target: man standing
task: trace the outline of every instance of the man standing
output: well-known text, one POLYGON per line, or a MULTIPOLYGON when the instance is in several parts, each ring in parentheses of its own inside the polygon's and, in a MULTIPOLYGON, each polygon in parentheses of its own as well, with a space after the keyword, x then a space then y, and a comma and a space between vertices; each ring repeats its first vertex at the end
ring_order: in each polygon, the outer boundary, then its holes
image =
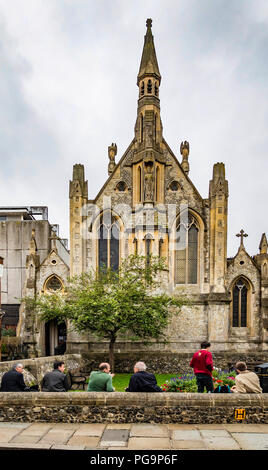
POLYGON ((1 392, 19 392, 28 391, 29 389, 26 385, 24 381, 23 374, 23 365, 19 363, 15 365, 14 365, 12 369, 5 373, 2 378, 1 387, 1 392))
POLYGON ((92 371, 90 375, 89 380, 87 391, 97 391, 95 392, 103 391, 112 392, 115 390, 112 384, 112 379, 115 375, 110 373, 110 364, 108 363, 101 363, 99 366, 99 370, 97 371, 92 371))
POLYGON ((63 361, 58 361, 54 363, 54 370, 45 374, 45 375, 42 382, 42 391, 47 392, 64 392, 68 391, 69 387, 68 379, 66 375, 64 372, 65 366, 63 361))
POLYGON ((262 393, 262 389, 260 385, 259 377, 253 372, 248 370, 245 362, 237 362, 235 366, 236 372, 239 374, 235 378, 235 385, 231 389, 232 392, 237 393, 262 393))
POLYGON ((213 361, 211 352, 209 351, 210 347, 210 343, 206 341, 201 343, 201 349, 194 354, 190 363, 190 367, 194 368, 194 373, 196 377, 198 389, 198 393, 203 393, 206 387, 207 393, 213 393, 214 390, 212 377, 213 365, 213 361))
POLYGON ((155 378, 154 374, 146 372, 146 367, 145 363, 140 361, 134 365, 134 373, 130 379, 129 386, 124 391, 131 392, 162 392, 162 390, 157 384, 156 378, 155 378))

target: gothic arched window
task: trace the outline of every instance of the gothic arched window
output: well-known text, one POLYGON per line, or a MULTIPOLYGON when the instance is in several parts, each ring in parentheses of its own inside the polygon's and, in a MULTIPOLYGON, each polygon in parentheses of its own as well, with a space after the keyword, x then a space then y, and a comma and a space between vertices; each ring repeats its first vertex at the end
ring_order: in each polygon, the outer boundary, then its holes
POLYGON ((61 280, 58 276, 54 275, 51 275, 46 281, 44 286, 44 290, 50 292, 54 292, 63 290, 63 284, 61 280))
POLYGON ((119 268, 119 240, 120 230, 118 222, 115 217, 111 216, 111 217, 107 216, 107 223, 102 217, 98 233, 98 265, 100 269, 104 269, 109 268, 115 271, 119 268), (110 217, 110 221, 108 220, 110 217))
POLYGON ((151 79, 149 79, 147 85, 147 93, 150 94, 152 93, 152 83, 151 79))
POLYGON ((197 284, 198 280, 198 236, 199 230, 197 222, 193 216, 189 213, 188 222, 180 219, 177 225, 175 255, 175 284, 197 284))
POLYGON ((232 291, 232 327, 247 327, 248 305, 249 285, 243 278, 239 278, 234 285, 232 291))

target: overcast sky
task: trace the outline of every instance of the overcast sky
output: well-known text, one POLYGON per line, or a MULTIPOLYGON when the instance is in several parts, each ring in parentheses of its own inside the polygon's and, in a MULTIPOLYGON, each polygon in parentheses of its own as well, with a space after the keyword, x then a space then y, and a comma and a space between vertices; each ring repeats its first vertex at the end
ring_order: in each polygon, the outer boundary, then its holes
POLYGON ((60 237, 69 238, 69 184, 74 163, 84 163, 90 199, 95 197, 107 177, 108 157, 107 148, 113 142, 117 142, 119 160, 133 138, 137 107, 138 89, 136 83, 146 29, 146 18, 153 18, 152 28, 162 81, 160 89, 161 111, 164 137, 181 162, 180 144, 183 139, 190 142, 190 177, 202 196, 207 198, 214 163, 224 161, 229 184, 228 257, 236 254, 239 244, 236 234, 243 228, 248 234, 245 245, 250 255, 257 254, 262 232, 268 233, 267 201, 268 194, 268 0, 112 0, 0 0, 0 205, 48 205, 49 221, 60 225, 60 237))

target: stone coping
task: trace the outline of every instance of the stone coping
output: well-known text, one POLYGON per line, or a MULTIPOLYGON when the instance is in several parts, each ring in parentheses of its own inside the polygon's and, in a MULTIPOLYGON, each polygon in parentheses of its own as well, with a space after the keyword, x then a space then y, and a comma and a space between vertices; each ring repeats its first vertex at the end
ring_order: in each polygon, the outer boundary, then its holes
POLYGON ((133 406, 150 407, 185 407, 208 408, 221 407, 226 408, 253 407, 268 408, 268 394, 238 394, 234 393, 228 394, 217 394, 179 393, 142 393, 120 392, 21 392, 2 392, 0 395, 0 407, 15 406, 44 406, 48 407, 59 406, 61 407, 73 405, 88 406, 129 407, 133 406))

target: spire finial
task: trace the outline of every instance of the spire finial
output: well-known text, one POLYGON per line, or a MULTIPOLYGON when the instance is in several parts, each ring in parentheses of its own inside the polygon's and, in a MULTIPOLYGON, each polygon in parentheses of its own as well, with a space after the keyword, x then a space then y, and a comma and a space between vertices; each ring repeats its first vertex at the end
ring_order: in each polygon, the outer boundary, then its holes
POLYGON ((146 24, 147 28, 151 28, 152 26, 152 19, 150 18, 148 18, 146 22, 146 24))

